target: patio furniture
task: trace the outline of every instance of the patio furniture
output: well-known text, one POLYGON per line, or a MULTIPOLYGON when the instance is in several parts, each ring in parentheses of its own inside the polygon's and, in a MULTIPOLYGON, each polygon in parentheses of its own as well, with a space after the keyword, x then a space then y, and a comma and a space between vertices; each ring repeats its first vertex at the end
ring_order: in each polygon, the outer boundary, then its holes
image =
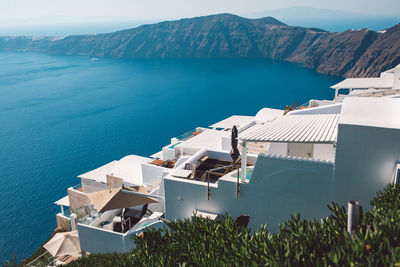
POLYGON ((55 265, 65 265, 70 263, 78 259, 79 257, 71 255, 63 255, 65 256, 61 256, 57 258, 55 263, 57 264, 55 265))
POLYGON ((157 166, 161 166, 164 162, 165 161, 158 159, 156 159, 151 162, 149 163, 157 166))

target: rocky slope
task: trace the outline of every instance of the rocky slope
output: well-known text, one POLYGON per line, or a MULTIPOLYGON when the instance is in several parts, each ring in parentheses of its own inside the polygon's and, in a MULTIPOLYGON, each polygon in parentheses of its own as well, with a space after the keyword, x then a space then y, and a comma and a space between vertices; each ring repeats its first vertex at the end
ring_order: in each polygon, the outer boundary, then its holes
POLYGON ((51 54, 83 55, 101 57, 124 58, 227 58, 232 57, 265 58, 295 62, 322 73, 349 77, 358 76, 373 76, 400 63, 400 23, 384 32, 377 32, 369 30, 351 30, 341 33, 327 32, 323 30, 289 26, 271 17, 256 19, 249 19, 229 14, 215 15, 175 21, 169 21, 106 34, 70 36, 63 38, 1 37, 0 38, 0 50, 7 51, 28 51, 43 52, 51 54))

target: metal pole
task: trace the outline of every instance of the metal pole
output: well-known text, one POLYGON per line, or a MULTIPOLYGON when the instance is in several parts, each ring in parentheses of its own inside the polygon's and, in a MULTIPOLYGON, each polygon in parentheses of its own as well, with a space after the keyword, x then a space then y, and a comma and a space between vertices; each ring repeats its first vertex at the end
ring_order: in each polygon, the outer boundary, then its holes
POLYGON ((348 202, 348 215, 347 230, 349 234, 353 234, 352 233, 355 229, 358 224, 359 226, 360 221, 360 217, 361 213, 360 211, 361 207, 358 201, 354 200, 348 202))
MULTIPOLYGON (((202 175, 202 179, 203 178, 205 174, 207 177, 207 181, 208 179, 207 184, 208 182, 207 191, 207 199, 210 200, 211 191, 210 186, 210 172, 212 172, 218 170, 224 169, 232 167, 234 167, 237 165, 230 165, 228 166, 219 167, 212 169, 208 170, 202 175)), ((201 180, 203 181, 203 179, 201 180)))
POLYGON ((246 174, 247 170, 246 171, 247 165, 247 146, 246 142, 243 142, 242 145, 241 166, 241 182, 245 182, 246 178, 246 174))
POLYGON ((207 174, 208 182, 207 195, 207 199, 210 200, 210 175, 208 170, 207 174))
POLYGON ((239 169, 237 169, 237 186, 236 197, 238 198, 240 193, 240 189, 239 178, 239 169))

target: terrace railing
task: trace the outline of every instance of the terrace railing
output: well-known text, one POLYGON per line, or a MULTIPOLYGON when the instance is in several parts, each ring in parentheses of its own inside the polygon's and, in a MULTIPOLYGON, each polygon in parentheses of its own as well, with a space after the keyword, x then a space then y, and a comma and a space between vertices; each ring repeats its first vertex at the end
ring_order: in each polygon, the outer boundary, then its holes
POLYGON ((30 267, 41 267, 52 266, 56 266, 55 263, 55 259, 47 250, 46 252, 42 254, 30 262, 25 266, 30 267))
POLYGON ((192 129, 192 130, 186 132, 176 137, 178 140, 183 141, 187 140, 194 136, 194 135, 191 134, 194 132, 196 132, 196 129, 192 129))
POLYGON ((238 173, 237 176, 237 188, 236 197, 239 197, 240 190, 239 175, 239 169, 236 164, 232 165, 231 165, 219 167, 208 170, 203 174, 206 175, 207 179, 207 199, 210 200, 211 193, 210 184, 210 173, 215 171, 227 169, 233 167, 237 168, 238 173))

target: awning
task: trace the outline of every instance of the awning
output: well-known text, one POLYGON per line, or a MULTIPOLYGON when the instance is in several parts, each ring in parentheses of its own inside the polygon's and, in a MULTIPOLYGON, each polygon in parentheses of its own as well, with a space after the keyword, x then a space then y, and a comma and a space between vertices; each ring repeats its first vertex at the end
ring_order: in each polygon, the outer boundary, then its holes
POLYGON ((312 115, 287 115, 275 121, 266 124, 253 131, 249 131, 245 134, 238 138, 243 141, 266 142, 290 142, 313 143, 335 143, 337 136, 337 127, 339 118, 339 114, 316 114, 312 115))
POLYGON ((151 197, 141 194, 137 194, 134 192, 126 191, 121 188, 114 188, 100 191, 86 194, 89 199, 93 204, 98 212, 102 212, 115 209, 121 208, 125 208, 142 205, 154 203, 158 203, 158 201, 151 197))
POLYGON ((53 203, 57 205, 65 206, 69 207, 69 199, 68 195, 64 197, 55 202, 53 203))
POLYGON ((331 87, 331 88, 336 89, 366 89, 371 88, 384 89, 388 89, 392 88, 393 84, 394 81, 392 77, 386 77, 382 78, 350 78, 346 79, 339 83, 332 86, 331 87))

